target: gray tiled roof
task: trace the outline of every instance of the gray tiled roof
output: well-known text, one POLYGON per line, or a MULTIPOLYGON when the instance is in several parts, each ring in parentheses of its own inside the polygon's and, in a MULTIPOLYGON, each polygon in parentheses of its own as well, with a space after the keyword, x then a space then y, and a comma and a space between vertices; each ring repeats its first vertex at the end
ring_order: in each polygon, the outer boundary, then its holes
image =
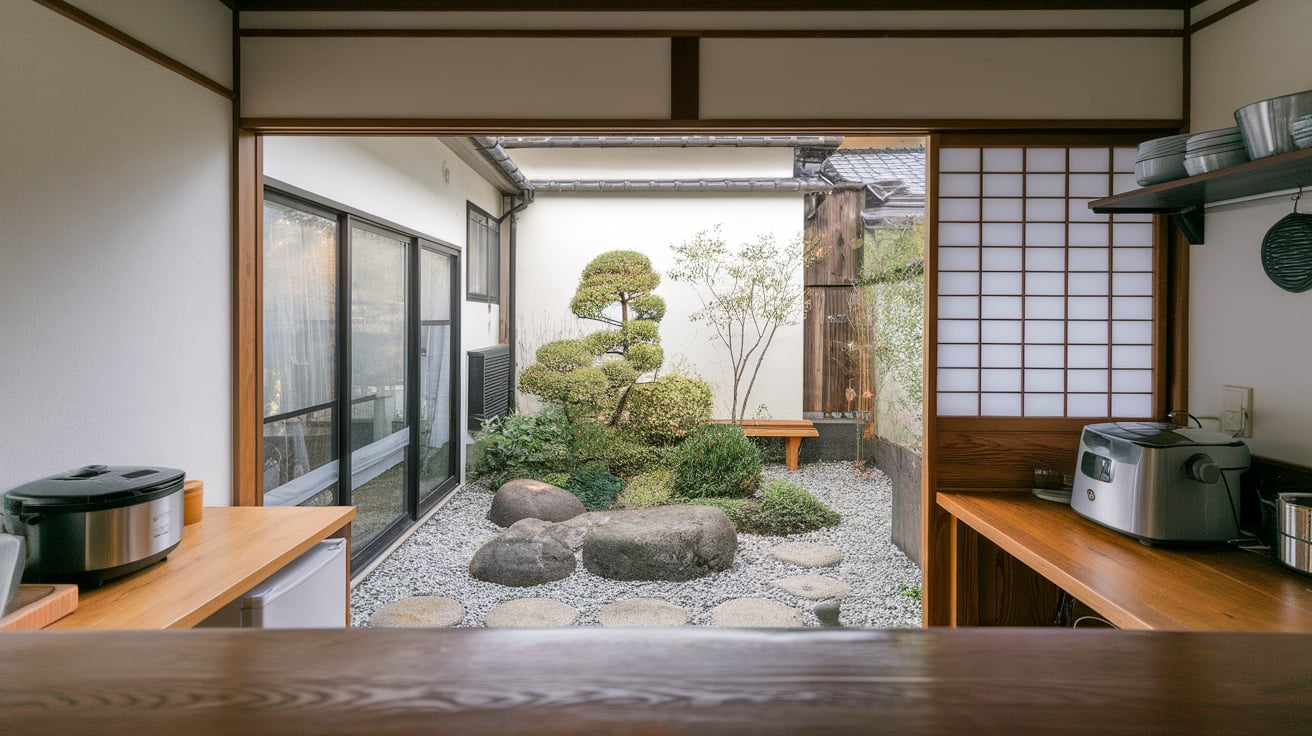
POLYGON ((911 149, 837 149, 828 156, 817 172, 818 178, 838 184, 863 184, 867 192, 861 218, 867 227, 874 228, 910 218, 923 218, 925 203, 925 157, 923 148, 911 149))
POLYGON ((722 179, 608 180, 533 180, 530 185, 537 192, 745 192, 800 192, 854 188, 862 186, 854 183, 848 184, 830 185, 808 179, 792 178, 726 178, 722 179))
POLYGON ((837 147, 844 139, 840 136, 504 136, 496 139, 504 148, 598 148, 621 147, 779 147, 820 146, 837 147))

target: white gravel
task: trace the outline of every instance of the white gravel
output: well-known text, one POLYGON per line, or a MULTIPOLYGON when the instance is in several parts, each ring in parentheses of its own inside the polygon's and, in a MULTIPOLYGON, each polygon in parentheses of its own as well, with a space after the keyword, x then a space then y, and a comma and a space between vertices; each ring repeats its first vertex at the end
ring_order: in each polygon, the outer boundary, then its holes
POLYGON ((413 595, 442 595, 459 600, 467 612, 461 626, 481 626, 488 611, 499 602, 520 598, 548 597, 578 609, 577 625, 597 625, 600 606, 631 598, 658 598, 681 607, 689 613, 689 625, 711 626, 711 608, 737 597, 769 598, 799 609, 807 626, 820 626, 813 610, 815 602, 788 593, 770 584, 775 580, 792 575, 817 574, 840 578, 852 587, 842 602, 840 622, 845 626, 868 628, 919 627, 921 618, 920 601, 902 592, 910 587, 920 590, 921 571, 890 541, 891 489, 889 478, 877 470, 862 478, 849 463, 817 463, 789 473, 783 465, 766 465, 763 475, 798 483, 843 516, 841 525, 785 538, 740 534, 737 555, 731 569, 696 580, 684 582, 618 582, 595 576, 579 565, 575 573, 565 580, 527 588, 513 588, 476 580, 468 575, 468 564, 476 549, 502 529, 485 519, 492 495, 481 483, 466 484, 428 521, 352 590, 352 620, 355 626, 365 626, 375 610, 385 604, 413 595), (777 560, 768 554, 769 547, 785 541, 802 541, 838 546, 845 555, 837 567, 807 568, 777 560))

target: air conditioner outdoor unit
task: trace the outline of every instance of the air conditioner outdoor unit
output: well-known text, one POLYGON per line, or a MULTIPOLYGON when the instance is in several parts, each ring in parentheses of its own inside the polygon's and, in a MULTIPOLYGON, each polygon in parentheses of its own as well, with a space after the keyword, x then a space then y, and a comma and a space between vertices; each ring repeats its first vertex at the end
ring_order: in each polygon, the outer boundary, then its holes
POLYGON ((508 345, 497 345, 468 352, 468 430, 477 432, 486 421, 509 413, 511 385, 510 354, 508 345))

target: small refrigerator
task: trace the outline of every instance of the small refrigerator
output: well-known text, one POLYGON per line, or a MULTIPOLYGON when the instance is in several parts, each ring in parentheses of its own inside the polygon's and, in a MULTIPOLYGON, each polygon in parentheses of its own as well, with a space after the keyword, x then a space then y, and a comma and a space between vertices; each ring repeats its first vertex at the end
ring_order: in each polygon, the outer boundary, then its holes
POLYGON ((197 626, 207 628, 216 627, 301 629, 312 628, 342 628, 346 626, 348 604, 346 539, 330 539, 323 541, 202 622, 197 626))

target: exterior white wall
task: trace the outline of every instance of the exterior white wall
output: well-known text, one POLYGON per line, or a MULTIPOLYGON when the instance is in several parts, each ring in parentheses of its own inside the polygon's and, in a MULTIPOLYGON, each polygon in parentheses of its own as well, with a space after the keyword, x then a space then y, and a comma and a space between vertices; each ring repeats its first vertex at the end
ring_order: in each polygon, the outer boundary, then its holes
POLYGON ((180 468, 206 483, 206 504, 231 503, 232 451, 231 102, 35 3, 0 2, 0 205, 0 417, 0 489, 90 463, 159 465, 180 468))
MULTIPOLYGON (((382 219, 387 220, 462 250, 459 266, 461 297, 466 293, 465 249, 467 237, 467 201, 494 215, 500 214, 500 194, 444 145, 432 138, 382 137, 268 137, 264 143, 264 172, 266 176, 382 219)), ((498 306, 462 300, 460 322, 461 338, 454 355, 464 376, 465 351, 498 344, 498 306)), ((460 390, 460 426, 464 427, 467 414, 467 393, 460 390)), ((466 433, 465 443, 472 441, 466 433)))
MULTIPOLYGON (((1293 208, 1287 195, 1255 202, 1212 208, 1205 217, 1206 244, 1191 247, 1189 409, 1195 415, 1217 415, 1220 405, 1220 387, 1226 383, 1254 387, 1254 436, 1248 441, 1255 454, 1300 464, 1312 464, 1312 396, 1307 377, 1307 366, 1312 364, 1312 341, 1304 338, 1312 321, 1312 293, 1289 294, 1267 280, 1260 263, 1260 244, 1266 231, 1293 208)), ((1240 105, 1276 95, 1312 88, 1312 60, 1306 40, 1312 36, 1312 4, 1302 0, 1261 0, 1195 33, 1192 52, 1192 128, 1202 130, 1233 125, 1232 111, 1240 105)))
MULTIPOLYGON (((712 334, 706 325, 691 323, 687 317, 701 305, 692 288, 665 277, 675 260, 669 247, 719 224, 727 241, 733 245, 768 232, 782 242, 801 235, 804 213, 801 193, 668 195, 662 194, 540 194, 532 205, 519 215, 517 270, 518 368, 530 362, 537 347, 544 343, 605 328, 601 324, 574 319, 568 308, 584 266, 598 254, 615 249, 635 250, 647 255, 664 278, 656 291, 667 303, 667 314, 660 324, 661 344, 667 357, 661 372, 676 370, 711 383, 715 397, 714 417, 728 419, 732 382, 726 348, 711 341, 712 334)), ((758 405, 765 403, 772 418, 802 418, 803 327, 799 317, 797 325, 781 328, 767 355, 749 403, 748 416, 753 416, 758 405)), ((801 283, 802 263, 797 263, 796 278, 801 283)))
POLYGON ((515 148, 508 151, 528 180, 619 179, 646 180, 650 179, 745 178, 787 178, 793 175, 793 149, 789 147, 761 148, 733 147, 692 147, 684 148, 515 148))
POLYGON ((219 0, 79 0, 70 0, 70 4, 229 88, 233 85, 232 33, 234 13, 219 0))

